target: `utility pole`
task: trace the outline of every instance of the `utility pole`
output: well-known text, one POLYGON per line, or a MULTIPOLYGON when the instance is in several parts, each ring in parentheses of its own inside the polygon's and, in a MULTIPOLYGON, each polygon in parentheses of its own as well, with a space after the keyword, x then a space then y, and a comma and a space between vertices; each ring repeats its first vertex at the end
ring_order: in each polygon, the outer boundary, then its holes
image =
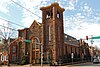
POLYGON ((41 46, 41 67, 43 67, 43 49, 42 44, 40 44, 41 46))
MULTIPOLYGON (((94 41, 93 41, 92 37, 94 36, 92 34, 91 36, 91 46, 92 46, 94 41)), ((92 61, 93 55, 91 55, 91 63, 92 61)), ((91 49, 92 51, 92 48, 91 49)))

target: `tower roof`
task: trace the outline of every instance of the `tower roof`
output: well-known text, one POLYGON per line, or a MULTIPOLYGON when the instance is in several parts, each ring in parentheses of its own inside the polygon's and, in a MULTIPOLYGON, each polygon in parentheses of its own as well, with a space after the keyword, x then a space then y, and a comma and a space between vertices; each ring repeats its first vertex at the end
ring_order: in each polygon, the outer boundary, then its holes
POLYGON ((58 3, 52 3, 51 5, 44 7, 40 7, 40 10, 44 10, 54 7, 58 7, 56 8, 62 11, 62 12, 66 10, 65 9, 60 7, 58 3))

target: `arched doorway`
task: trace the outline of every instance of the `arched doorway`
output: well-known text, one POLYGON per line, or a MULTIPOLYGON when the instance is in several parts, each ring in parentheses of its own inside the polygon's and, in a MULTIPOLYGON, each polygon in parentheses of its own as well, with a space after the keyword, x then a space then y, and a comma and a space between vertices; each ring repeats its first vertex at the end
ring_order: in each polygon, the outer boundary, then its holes
POLYGON ((32 47, 31 54, 31 62, 32 64, 36 64, 40 63, 40 46, 39 42, 40 44, 39 39, 38 37, 32 37, 31 41, 32 39, 31 46, 32 47))

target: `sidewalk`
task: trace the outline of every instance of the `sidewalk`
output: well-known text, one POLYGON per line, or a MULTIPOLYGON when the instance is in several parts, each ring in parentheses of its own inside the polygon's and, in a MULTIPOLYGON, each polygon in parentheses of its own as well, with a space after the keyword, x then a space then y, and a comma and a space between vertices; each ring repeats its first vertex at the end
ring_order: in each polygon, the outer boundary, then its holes
POLYGON ((36 65, 34 66, 30 64, 24 65, 22 65, 10 64, 10 66, 4 65, 0 66, 1 67, 68 67, 79 66, 83 64, 92 63, 90 62, 79 62, 81 63, 77 63, 71 64, 72 63, 68 64, 64 64, 63 66, 55 66, 43 65, 44 66, 36 65))
POLYGON ((62 66, 32 66, 29 64, 27 65, 21 65, 23 66, 19 65, 13 65, 9 66, 5 65, 0 66, 1 67, 72 67, 72 65, 62 66))
POLYGON ((91 63, 93 62, 87 62, 83 63, 73 64, 73 66, 78 66, 91 63))

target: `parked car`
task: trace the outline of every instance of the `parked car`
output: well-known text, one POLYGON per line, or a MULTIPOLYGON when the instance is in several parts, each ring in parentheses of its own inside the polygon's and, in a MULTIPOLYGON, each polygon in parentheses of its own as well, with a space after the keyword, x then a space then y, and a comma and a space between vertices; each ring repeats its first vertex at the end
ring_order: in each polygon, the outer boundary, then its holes
POLYGON ((93 63, 100 63, 100 57, 98 56, 94 56, 93 61, 93 63))

